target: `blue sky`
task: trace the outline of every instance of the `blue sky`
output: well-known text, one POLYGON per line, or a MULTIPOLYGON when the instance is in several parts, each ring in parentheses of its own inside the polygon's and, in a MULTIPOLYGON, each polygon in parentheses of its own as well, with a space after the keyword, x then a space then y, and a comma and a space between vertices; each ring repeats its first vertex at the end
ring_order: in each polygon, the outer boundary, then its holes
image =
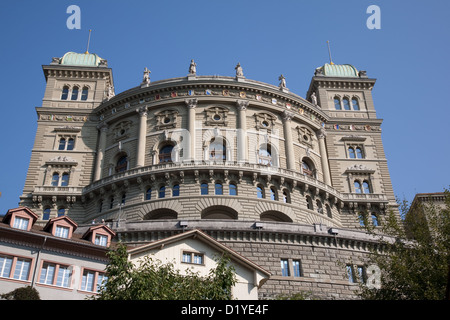
POLYGON ((85 52, 89 29, 93 29, 89 50, 107 60, 113 71, 116 94, 140 84, 144 67, 150 68, 152 81, 187 75, 190 60, 195 58, 198 74, 233 76, 236 63, 241 62, 246 77, 272 84, 278 84, 278 75, 283 74, 291 91, 304 97, 315 69, 329 61, 326 40, 330 41, 333 61, 338 64, 353 64, 358 70, 366 70, 369 77, 377 79, 373 94, 378 117, 383 119, 382 132, 384 146, 395 194, 410 201, 416 193, 439 192, 450 185, 450 132, 449 128, 450 105, 445 94, 450 91, 450 0, 409 1, 322 0, 312 1, 290 0, 267 1, 263 0, 229 1, 143 1, 139 0, 121 1, 110 0, 80 1, 0 1, 0 27, 1 43, 0 58, 2 74, 0 78, 1 109, 0 126, 1 134, 0 215, 17 206, 24 184, 34 141, 37 122, 35 107, 41 106, 46 81, 41 66, 50 63, 52 57, 60 57, 68 51, 85 52), (381 11, 381 30, 367 29, 366 22, 370 15, 365 12, 370 5, 378 5, 381 11), (67 7, 74 4, 81 8, 81 29, 67 29, 66 22, 70 15, 66 13, 67 7))

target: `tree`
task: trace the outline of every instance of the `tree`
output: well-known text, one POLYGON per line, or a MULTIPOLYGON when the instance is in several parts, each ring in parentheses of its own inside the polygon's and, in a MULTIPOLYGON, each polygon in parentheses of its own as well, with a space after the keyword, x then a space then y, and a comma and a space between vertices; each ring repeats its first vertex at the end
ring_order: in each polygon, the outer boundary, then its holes
MULTIPOLYGON (((388 214, 381 227, 376 228, 365 221, 366 230, 377 238, 380 244, 372 252, 367 265, 376 265, 381 269, 380 282, 380 287, 370 285, 361 285, 359 294, 362 299, 385 300, 440 300, 449 298, 450 252, 450 193, 446 190, 445 206, 437 206, 432 203, 418 203, 412 206, 405 200, 399 202, 399 207, 404 219, 400 220, 392 211, 388 214)), ((369 280, 374 279, 369 274, 369 280)))
POLYGON ((182 274, 176 269, 172 263, 163 264, 149 256, 145 257, 140 264, 136 266, 128 260, 128 255, 125 245, 120 244, 115 250, 110 250, 108 254, 110 261, 105 269, 109 280, 100 287, 100 293, 91 299, 102 300, 199 300, 207 299, 224 300, 231 299, 231 288, 236 283, 236 279, 234 269, 229 263, 229 259, 225 256, 218 258, 216 268, 211 269, 208 276, 202 277, 188 269, 186 273, 182 274))
POLYGON ((30 286, 25 286, 27 287, 21 287, 14 290, 8 293, 2 294, 1 293, 0 298, 2 298, 8 300, 40 300, 40 296, 37 290, 34 288, 30 286))

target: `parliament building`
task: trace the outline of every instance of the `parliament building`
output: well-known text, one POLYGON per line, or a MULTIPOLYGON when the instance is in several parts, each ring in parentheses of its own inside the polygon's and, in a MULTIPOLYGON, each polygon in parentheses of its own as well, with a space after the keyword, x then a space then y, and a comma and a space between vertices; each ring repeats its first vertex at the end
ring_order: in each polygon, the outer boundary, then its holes
POLYGON ((274 78, 276 85, 248 79, 241 65, 230 66, 232 76, 208 76, 198 74, 194 60, 186 62, 185 76, 152 82, 149 69, 145 68, 135 87, 119 93, 114 90, 113 73, 106 60, 95 54, 69 52, 43 66, 46 87, 41 106, 37 107, 37 132, 20 205, 31 209, 37 217, 37 223, 44 225, 51 219, 65 215, 80 225, 103 222, 116 233, 115 239, 132 246, 153 242, 197 228, 269 272, 270 276, 258 292, 259 299, 271 299, 304 291, 322 299, 353 299, 359 283, 367 280, 365 259, 374 241, 361 227, 362 215, 368 215, 371 223, 380 225, 389 210, 398 211, 382 142, 381 119, 377 117, 372 96, 376 80, 352 65, 327 63, 311 71, 311 81, 304 98, 291 91, 283 74, 274 78))

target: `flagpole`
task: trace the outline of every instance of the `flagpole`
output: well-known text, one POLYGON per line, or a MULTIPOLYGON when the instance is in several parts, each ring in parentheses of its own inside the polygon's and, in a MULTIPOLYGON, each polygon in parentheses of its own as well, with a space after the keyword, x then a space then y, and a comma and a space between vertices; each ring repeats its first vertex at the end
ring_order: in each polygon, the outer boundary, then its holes
POLYGON ((89 29, 89 34, 88 38, 87 47, 85 54, 89 54, 88 49, 89 51, 89 46, 90 42, 91 32, 93 30, 89 29))

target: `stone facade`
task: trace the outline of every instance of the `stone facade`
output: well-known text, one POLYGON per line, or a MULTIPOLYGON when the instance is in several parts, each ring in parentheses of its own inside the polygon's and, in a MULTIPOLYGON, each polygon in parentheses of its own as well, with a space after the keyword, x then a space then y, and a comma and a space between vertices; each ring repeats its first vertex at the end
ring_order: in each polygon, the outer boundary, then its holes
MULTIPOLYGON (((223 228, 244 221, 258 221, 310 227, 321 226, 343 230, 354 230, 360 226, 359 215, 369 213, 380 222, 388 209, 397 209, 381 138, 381 121, 376 116, 371 94, 375 81, 352 66, 326 65, 316 70, 305 99, 291 92, 286 86, 286 79, 280 75, 280 87, 245 78, 241 66, 234 77, 197 75, 196 69, 184 77, 150 82, 148 69, 144 69, 144 80, 135 87, 115 95, 111 70, 103 58, 90 65, 71 65, 64 62, 64 58, 54 58, 51 65, 43 67, 48 82, 42 106, 37 108, 38 126, 21 204, 29 207, 39 216, 38 223, 63 212, 79 223, 88 223, 93 220, 104 220, 112 223, 144 221, 147 229, 140 231, 136 241, 151 241, 148 236, 158 221, 214 221, 223 228)), ((322 292, 321 297, 350 297, 349 281, 335 274, 322 274, 320 254, 331 263, 339 258, 360 256, 352 244, 347 248, 321 247, 311 251, 312 246, 294 242, 287 253, 284 246, 273 242, 273 259, 261 266, 277 271, 261 290, 269 298, 276 293, 294 292, 298 286, 322 292), (288 260, 297 255, 308 272, 303 281, 279 279, 280 258, 283 254, 288 260)), ((243 256, 257 260, 271 242, 224 241, 227 245, 238 250, 253 246, 252 254, 242 251, 243 256)), ((292 236, 302 239, 304 230, 300 228, 292 236)), ((276 232, 281 237, 291 237, 289 233, 276 232)), ((333 239, 327 232, 327 243, 333 239)))

